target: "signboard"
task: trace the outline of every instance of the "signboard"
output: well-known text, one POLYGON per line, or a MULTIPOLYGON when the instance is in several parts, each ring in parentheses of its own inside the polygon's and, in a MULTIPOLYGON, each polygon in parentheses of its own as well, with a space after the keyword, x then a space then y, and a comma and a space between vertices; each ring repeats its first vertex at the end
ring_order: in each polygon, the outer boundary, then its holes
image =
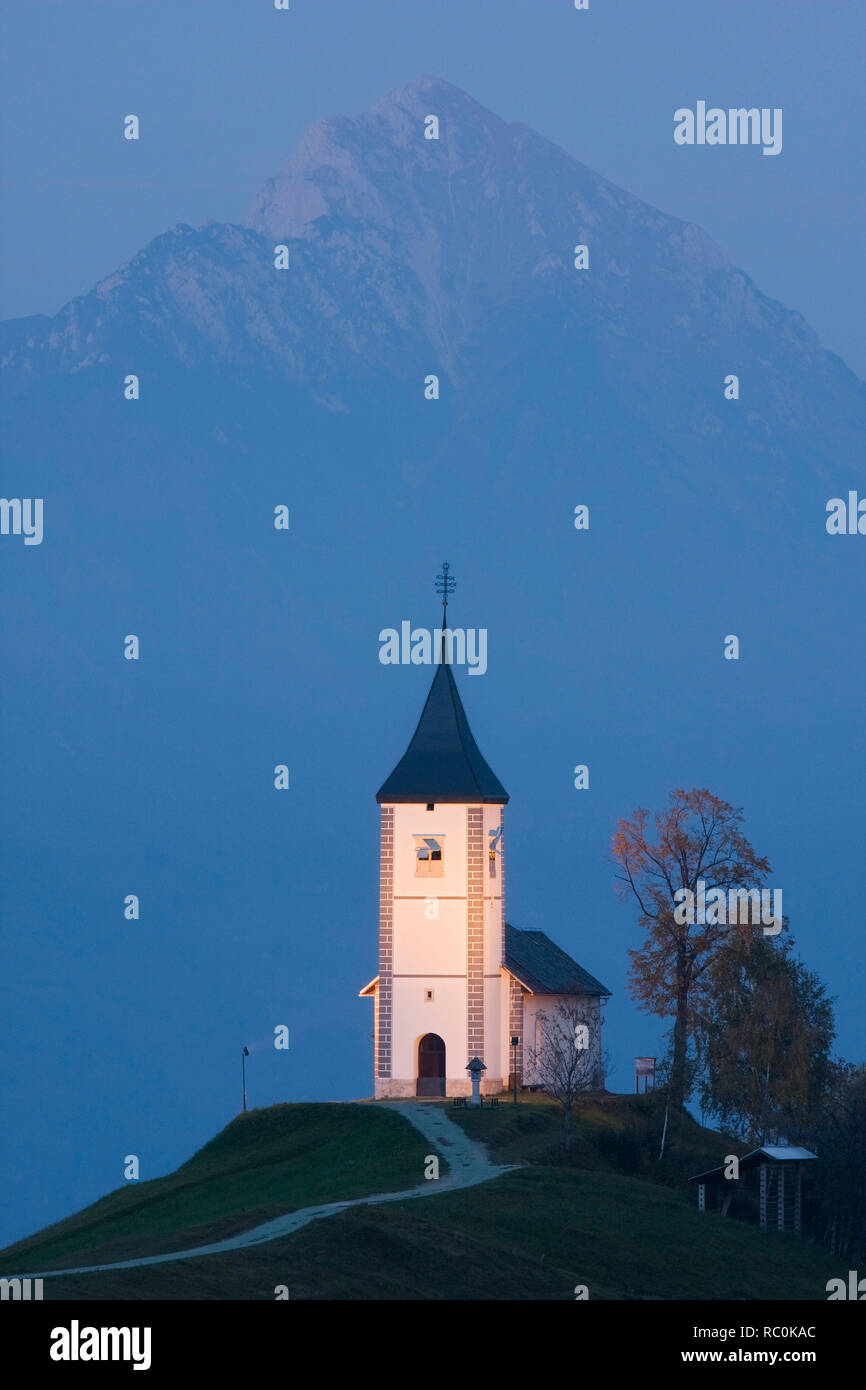
POLYGON ((635 1062, 635 1086, 636 1094, 640 1089, 640 1079, 644 1078, 644 1092, 652 1085, 654 1089, 656 1057, 636 1057, 635 1062))

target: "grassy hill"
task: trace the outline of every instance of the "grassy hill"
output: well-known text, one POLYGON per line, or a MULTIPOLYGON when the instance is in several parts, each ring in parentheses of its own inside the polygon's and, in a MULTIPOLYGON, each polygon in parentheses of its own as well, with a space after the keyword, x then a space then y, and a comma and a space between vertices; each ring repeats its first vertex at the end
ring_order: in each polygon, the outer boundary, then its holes
MULTIPOLYGON (((686 1178, 718 1164, 726 1153, 744 1154, 749 1147, 702 1127, 686 1112, 669 1125, 664 1162, 658 1160, 664 1117, 664 1094, 660 1091, 640 1096, 590 1093, 577 1100, 568 1165, 588 1169, 620 1173, 665 1183, 681 1191, 686 1178)), ((565 1157, 562 1151, 562 1112, 559 1106, 541 1094, 522 1094, 516 1107, 503 1095, 497 1109, 448 1109, 448 1113, 472 1138, 487 1143, 492 1161, 503 1164, 525 1161, 546 1166, 561 1166, 565 1157)))
POLYGON ((431 1145, 396 1113, 368 1106, 324 1103, 281 1105, 242 1114, 170 1176, 124 1186, 76 1214, 0 1252, 0 1273, 4 1274, 110 1262, 193 1247, 227 1237, 300 1207, 376 1193, 407 1189, 423 1181, 425 1156, 431 1145))
MULTIPOLYGON (((46 1280, 46 1299, 273 1299, 276 1286, 287 1285, 292 1299, 573 1299, 575 1285, 587 1284, 590 1299, 826 1299, 825 1283, 836 1271, 831 1257, 818 1246, 696 1210, 695 1199, 676 1174, 678 1165, 698 1172, 738 1146, 685 1118, 680 1126, 678 1158, 668 1171, 669 1186, 647 1177, 657 1166, 659 1116, 656 1098, 589 1097, 577 1116, 571 1166, 560 1165, 560 1113, 546 1099, 522 1097, 518 1107, 447 1112, 474 1137, 488 1142, 493 1160, 528 1165, 475 1188, 373 1207, 361 1206, 306 1226, 293 1236, 244 1250, 133 1270, 46 1280)), ((59 1248, 69 1264, 104 1258, 107 1232, 116 1258, 133 1257, 148 1240, 153 1250, 185 1247, 196 1233, 238 1230, 296 1205, 418 1184, 428 1143, 385 1105, 280 1106, 239 1119, 171 1177, 123 1191, 0 1255, 2 1272, 59 1266, 59 1248), (181 1231, 171 1205, 173 1193, 198 1223, 181 1231), (242 1192, 272 1201, 282 1189, 292 1200, 251 1210, 242 1192), (154 1200, 112 1211, 106 1204, 143 1197, 162 1184, 154 1200), (155 1232, 152 1217, 164 1222, 164 1233, 155 1232), (125 1221, 125 1235, 112 1223, 125 1221)))

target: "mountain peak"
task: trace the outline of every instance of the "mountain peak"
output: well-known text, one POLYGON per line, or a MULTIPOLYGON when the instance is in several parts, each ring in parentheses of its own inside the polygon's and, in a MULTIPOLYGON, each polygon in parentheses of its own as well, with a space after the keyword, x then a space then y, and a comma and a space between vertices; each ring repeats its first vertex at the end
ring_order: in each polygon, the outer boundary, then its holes
POLYGON ((423 115, 432 114, 441 115, 443 111, 463 111, 475 117, 480 114, 489 119, 505 124, 502 120, 463 89, 445 79, 429 75, 421 75, 394 88, 369 109, 368 115, 386 115, 394 110, 405 109, 416 115, 424 108, 423 115))
POLYGON ((387 321, 399 306, 400 319, 420 328, 445 373, 457 374, 464 343, 487 323, 491 309, 516 295, 526 303, 552 295, 580 296, 584 322, 592 309, 598 320, 626 311, 632 277, 666 279, 672 274, 699 281, 716 270, 730 271, 726 257, 700 229, 664 215, 606 180, 530 127, 503 120, 453 83, 425 74, 399 86, 361 115, 326 118, 308 129, 283 169, 261 189, 246 219, 246 226, 276 242, 293 239, 307 243, 306 260, 341 268, 354 283, 360 264, 371 270, 364 294, 373 291, 387 321), (574 246, 592 245, 592 276, 574 277, 574 246), (439 120, 434 130, 426 124, 432 115, 439 120))
POLYGON ((366 112, 321 120, 306 132, 285 167, 261 189, 244 226, 175 227, 46 324, 15 324, 0 343, 15 391, 41 377, 129 359, 130 343, 191 366, 213 361, 253 372, 277 372, 321 402, 350 401, 355 381, 425 381, 429 373, 461 390, 510 392, 502 383, 530 371, 540 390, 567 390, 572 418, 575 384, 595 397, 627 390, 629 415, 652 414, 655 394, 673 402, 679 451, 721 432, 708 384, 735 363, 760 374, 768 361, 781 362, 772 386, 784 400, 773 418, 797 419, 800 376, 808 359, 810 380, 825 379, 832 398, 849 390, 801 318, 766 300, 702 230, 651 206, 611 183, 530 127, 505 121, 450 82, 424 74, 394 89, 366 112), (273 246, 291 241, 291 275, 275 274, 273 246), (647 391, 641 365, 649 358, 667 384, 647 391), (431 131, 425 118, 436 115, 440 127, 431 131), (684 372, 694 358, 694 379, 684 372))
POLYGON ((407 197, 406 183, 413 183, 425 157, 435 170, 445 167, 450 175, 496 155, 496 164, 508 163, 513 128, 454 84, 434 76, 420 76, 395 88, 361 115, 326 117, 306 130, 284 167, 259 190, 245 224, 268 236, 305 236, 315 220, 333 213, 393 228, 394 205, 416 202, 418 190, 407 197), (439 117, 440 139, 425 139, 424 123, 429 114, 439 117))

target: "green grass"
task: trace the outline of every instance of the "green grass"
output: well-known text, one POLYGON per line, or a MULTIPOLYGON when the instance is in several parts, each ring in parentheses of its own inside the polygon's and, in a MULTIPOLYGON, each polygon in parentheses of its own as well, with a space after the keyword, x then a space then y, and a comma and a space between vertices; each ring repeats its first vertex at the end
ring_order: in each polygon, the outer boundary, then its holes
POLYGON ((586 1284, 590 1300, 780 1299, 826 1300, 825 1284, 838 1263, 816 1246, 698 1211, 691 1202, 664 1187, 612 1173, 537 1167, 515 1171, 476 1188, 377 1207, 362 1206, 311 1224, 293 1236, 255 1248, 166 1265, 45 1281, 45 1299, 210 1299, 273 1300, 276 1286, 287 1285, 291 1299, 540 1300, 573 1300, 575 1285, 586 1284))
MULTIPOLYGON (((287 1285, 292 1299, 572 1300, 576 1284, 588 1285, 590 1299, 747 1299, 826 1300, 826 1284, 838 1265, 820 1246, 696 1209, 695 1193, 682 1179, 744 1148, 684 1117, 675 1127, 676 1151, 662 1167, 657 1158, 663 1116, 659 1097, 584 1096, 576 1113, 570 1165, 561 1165, 561 1111, 544 1097, 522 1096, 519 1105, 445 1111, 474 1138, 487 1142, 493 1161, 528 1165, 472 1189, 351 1210, 309 1224, 294 1235, 245 1250, 136 1269, 46 1280, 45 1299, 273 1299, 276 1286, 287 1285)), ((383 1102, 374 1106, 328 1104, 279 1106, 238 1118, 172 1176, 115 1192, 80 1214, 0 1253, 0 1272, 6 1274, 121 1259, 193 1246, 245 1229, 297 1207, 420 1185, 428 1142, 383 1102)))
POLYGON ((32 1272, 88 1263, 101 1263, 188 1248, 232 1235, 300 1207, 413 1187, 424 1180, 424 1159, 430 1144, 398 1114, 376 1106, 321 1103, 276 1106, 239 1116, 174 1173, 159 1179, 127 1185, 80 1212, 0 1252, 0 1273, 32 1272))
MULTIPOLYGON (((638 1176, 683 1190, 686 1178, 720 1164, 727 1153, 744 1154, 748 1146, 700 1126, 689 1114, 683 1114, 669 1128, 664 1161, 660 1163, 658 1157, 664 1120, 664 1098, 661 1092, 637 1096, 591 1093, 577 1098, 572 1119, 572 1139, 568 1166, 638 1176)), ((503 1095, 497 1108, 455 1109, 445 1102, 447 1112, 471 1138, 487 1143, 493 1161, 503 1164, 522 1162, 560 1167, 564 1161, 562 1108, 554 1101, 540 1094, 522 1094, 516 1107, 503 1095)))

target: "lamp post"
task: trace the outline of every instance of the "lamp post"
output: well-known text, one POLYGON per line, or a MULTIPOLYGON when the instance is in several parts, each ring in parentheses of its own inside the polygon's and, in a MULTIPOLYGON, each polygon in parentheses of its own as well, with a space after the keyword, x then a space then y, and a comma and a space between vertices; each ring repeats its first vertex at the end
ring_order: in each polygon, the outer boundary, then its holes
POLYGON ((520 1040, 518 1035, 511 1035, 511 1044, 513 1051, 513 1104, 517 1106, 518 1100, 517 1056, 517 1049, 520 1040))
POLYGON ((246 1113, 247 1109, 247 1098, 245 1076, 245 1060, 249 1053, 248 1049, 245 1045, 242 1054, 242 1068, 243 1090, 243 1112, 246 1113))

